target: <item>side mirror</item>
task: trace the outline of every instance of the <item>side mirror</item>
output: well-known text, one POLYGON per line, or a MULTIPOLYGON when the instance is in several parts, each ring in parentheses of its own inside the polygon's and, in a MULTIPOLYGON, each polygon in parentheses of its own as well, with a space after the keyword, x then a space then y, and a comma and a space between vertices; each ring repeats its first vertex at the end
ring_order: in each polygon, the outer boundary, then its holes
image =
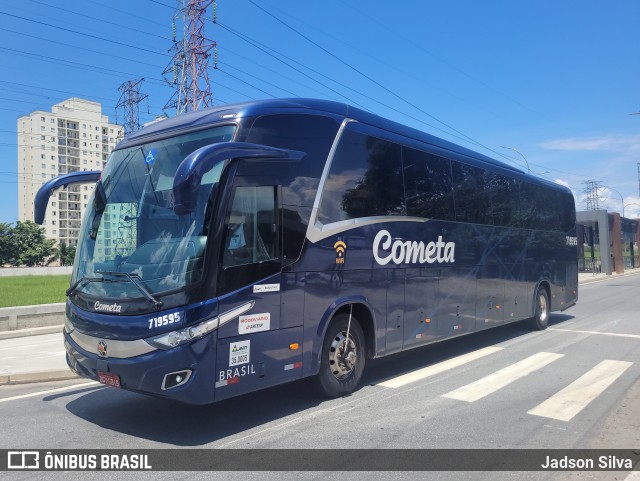
POLYGON ((44 219, 48 202, 51 196, 55 190, 62 187, 66 187, 70 185, 85 183, 92 183, 98 181, 101 175, 101 171, 83 171, 81 172, 74 172, 63 175, 50 180, 43 185, 38 191, 35 197, 34 206, 34 217, 35 223, 41 225, 44 219))
POLYGON ((205 146, 188 155, 179 165, 174 178, 173 188, 174 202, 174 212, 179 215, 188 214, 196 208, 197 196, 203 175, 214 167, 217 163, 229 159, 272 159, 276 161, 300 161, 307 153, 298 151, 276 148, 257 144, 238 142, 223 142, 205 146))

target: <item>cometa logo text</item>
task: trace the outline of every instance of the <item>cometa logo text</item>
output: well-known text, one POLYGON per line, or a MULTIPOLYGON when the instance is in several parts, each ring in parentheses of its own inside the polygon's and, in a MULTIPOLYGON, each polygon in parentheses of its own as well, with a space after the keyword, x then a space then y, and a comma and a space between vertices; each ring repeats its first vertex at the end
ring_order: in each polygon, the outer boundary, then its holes
POLYGON ((94 309, 97 311, 109 312, 120 313, 122 308, 123 307, 119 304, 114 303, 112 304, 104 304, 98 301, 96 301, 94 305, 94 309))
POLYGON ((455 242, 444 242, 441 235, 437 241, 433 241, 426 243, 422 241, 405 241, 397 239, 394 242, 390 233, 385 230, 381 230, 376 234, 373 244, 373 255, 377 263, 381 265, 386 265, 392 262, 396 264, 455 263, 455 242), (380 255, 380 250, 384 251, 386 255, 380 255))

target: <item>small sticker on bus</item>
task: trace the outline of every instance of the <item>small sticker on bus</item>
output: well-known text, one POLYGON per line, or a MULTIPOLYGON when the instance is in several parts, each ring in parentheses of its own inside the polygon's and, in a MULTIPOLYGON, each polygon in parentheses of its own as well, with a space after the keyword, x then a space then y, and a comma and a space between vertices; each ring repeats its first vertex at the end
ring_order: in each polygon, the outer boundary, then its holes
POLYGON ((250 340, 245 340, 247 341, 234 342, 230 344, 229 361, 229 367, 238 365, 247 364, 250 362, 250 340))
POLYGON ((150 149, 147 153, 145 157, 145 163, 148 165, 153 165, 155 162, 158 149, 154 148, 155 149, 150 149))
POLYGON ((280 290, 280 284, 278 283, 276 284, 268 284, 254 285, 253 288, 253 293, 275 292, 281 291, 280 290))
POLYGON ((243 316, 239 316, 238 333, 241 334, 247 334, 257 332, 267 331, 270 330, 270 313, 260 313, 258 314, 252 314, 243 316))

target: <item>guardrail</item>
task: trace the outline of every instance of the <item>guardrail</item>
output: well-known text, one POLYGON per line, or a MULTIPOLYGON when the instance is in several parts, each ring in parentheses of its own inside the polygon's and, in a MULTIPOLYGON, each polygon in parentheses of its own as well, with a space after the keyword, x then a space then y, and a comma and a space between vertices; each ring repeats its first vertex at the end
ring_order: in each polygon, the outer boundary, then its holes
POLYGON ((0 308, 0 332, 52 326, 58 326, 64 324, 65 308, 65 303, 56 303, 54 304, 48 304, 0 308))
POLYGON ((24 276, 27 275, 71 275, 73 267, 71 266, 48 266, 44 267, 0 267, 0 277, 24 276))

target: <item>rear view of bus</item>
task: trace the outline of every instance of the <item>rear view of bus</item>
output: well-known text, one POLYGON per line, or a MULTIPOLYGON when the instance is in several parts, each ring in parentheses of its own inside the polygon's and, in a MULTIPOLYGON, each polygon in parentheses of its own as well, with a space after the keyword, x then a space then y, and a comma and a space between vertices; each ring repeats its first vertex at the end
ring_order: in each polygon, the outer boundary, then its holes
MULTIPOLYGON (((535 328, 545 328, 549 311, 569 308, 577 299, 577 270, 572 221, 573 201, 561 202, 566 212, 556 213, 556 231, 535 236, 530 225, 491 225, 491 238, 513 256, 512 267, 495 269, 473 235, 483 229, 455 216, 455 183, 451 183, 451 213, 408 213, 408 188, 389 184, 388 189, 399 189, 399 206, 368 214, 371 203, 360 193, 369 175, 358 171, 356 158, 341 167, 340 151, 350 152, 353 142, 346 133, 353 125, 370 126, 397 142, 398 175, 409 168, 409 147, 444 152, 453 145, 425 135, 341 104, 308 100, 274 100, 229 106, 185 115, 154 124, 123 140, 113 152, 103 173, 77 172, 45 183, 36 199, 36 220, 41 222, 49 199, 60 186, 97 180, 82 226, 68 297, 64 333, 68 364, 74 372, 110 386, 194 404, 204 404, 316 374, 320 390, 331 397, 346 394, 357 388, 367 358, 376 357, 520 319, 533 318, 535 328), (443 292, 454 285, 475 294, 465 299, 443 292), (487 301, 495 302, 490 318, 479 310, 487 301), (510 315, 506 313, 510 294, 516 299, 510 315), (340 213, 350 201, 352 219, 340 213), (405 247, 418 249, 414 256, 404 252, 405 247), (355 176, 354 185, 344 183, 355 176)), ((499 165, 492 167, 514 185, 528 175, 499 165)), ((384 155, 377 142, 363 141, 363 148, 384 155)), ((545 186, 564 200, 568 192, 545 186)))

